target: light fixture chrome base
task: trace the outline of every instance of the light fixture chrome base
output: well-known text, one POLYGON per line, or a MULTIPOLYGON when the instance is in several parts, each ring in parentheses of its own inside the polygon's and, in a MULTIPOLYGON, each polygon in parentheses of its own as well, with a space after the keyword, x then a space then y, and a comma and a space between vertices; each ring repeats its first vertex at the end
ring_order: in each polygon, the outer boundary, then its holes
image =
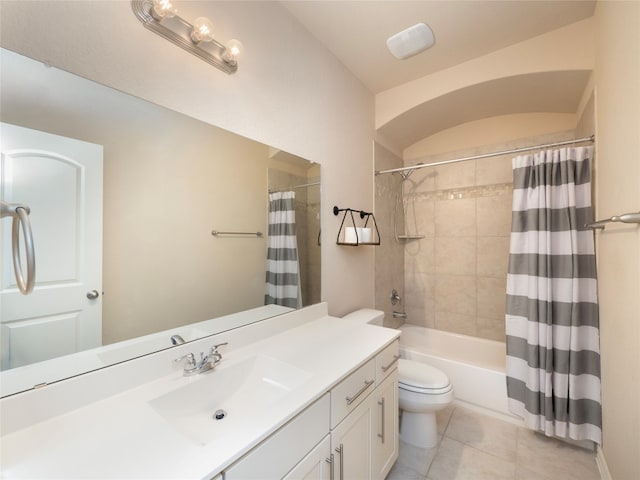
POLYGON ((233 60, 232 62, 225 61, 226 47, 214 39, 209 42, 194 43, 191 38, 192 25, 177 15, 173 17, 158 20, 152 15, 151 10, 153 5, 150 0, 131 0, 132 11, 145 27, 213 66, 229 74, 234 74, 237 70, 237 61, 233 60))

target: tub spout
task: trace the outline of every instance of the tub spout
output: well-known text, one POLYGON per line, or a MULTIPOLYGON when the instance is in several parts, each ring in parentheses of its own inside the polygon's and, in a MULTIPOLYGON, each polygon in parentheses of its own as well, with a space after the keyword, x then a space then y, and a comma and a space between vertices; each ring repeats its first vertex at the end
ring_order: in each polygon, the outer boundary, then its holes
POLYGON ((398 318, 405 319, 407 318, 407 314, 405 312, 401 312, 393 311, 392 314, 394 318, 398 318))

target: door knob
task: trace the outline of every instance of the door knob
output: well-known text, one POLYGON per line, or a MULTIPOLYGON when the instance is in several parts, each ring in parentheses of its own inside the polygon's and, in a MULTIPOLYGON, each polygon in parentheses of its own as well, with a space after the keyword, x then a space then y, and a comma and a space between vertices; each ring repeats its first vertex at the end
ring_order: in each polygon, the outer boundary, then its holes
POLYGON ((93 290, 89 292, 87 292, 86 297, 91 300, 94 300, 98 298, 99 297, 99 293, 97 290, 93 290))

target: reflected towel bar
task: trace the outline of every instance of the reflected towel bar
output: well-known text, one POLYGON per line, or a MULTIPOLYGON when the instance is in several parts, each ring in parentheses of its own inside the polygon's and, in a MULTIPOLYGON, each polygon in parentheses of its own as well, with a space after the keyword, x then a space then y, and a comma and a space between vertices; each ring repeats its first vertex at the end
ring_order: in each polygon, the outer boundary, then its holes
POLYGON ((622 214, 622 215, 613 216, 608 219, 600 220, 589 224, 585 224, 586 228, 600 229, 604 229, 607 223, 615 222, 628 223, 640 224, 640 210, 639 212, 622 214))
POLYGON ((212 236, 227 235, 234 235, 251 236, 262 237, 263 233, 259 231, 255 232, 236 232, 220 231, 212 230, 211 233, 212 236))
POLYGON ((270 193, 283 192, 288 191, 293 189, 304 188, 314 186, 319 186, 321 182, 313 182, 311 183, 303 184, 280 188, 274 189, 269 189, 268 192, 270 193))

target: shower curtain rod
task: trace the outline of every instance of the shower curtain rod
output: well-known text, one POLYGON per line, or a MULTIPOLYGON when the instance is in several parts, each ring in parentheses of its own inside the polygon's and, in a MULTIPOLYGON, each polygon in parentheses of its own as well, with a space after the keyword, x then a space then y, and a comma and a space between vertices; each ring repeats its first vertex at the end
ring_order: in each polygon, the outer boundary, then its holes
POLYGON ((302 188, 312 186, 320 185, 320 182, 314 182, 312 183, 304 184, 287 187, 283 188, 275 189, 271 189, 270 188, 269 193, 281 192, 286 191, 293 189, 302 188))
POLYGON ((586 142, 595 142, 595 135, 591 135, 590 137, 558 142, 518 148, 502 151, 466 157, 426 164, 419 164, 412 166, 378 171, 374 171, 376 176, 381 174, 401 172, 409 170, 413 170, 427 167, 431 167, 448 164, 471 160, 480 159, 497 156, 522 152, 539 149, 560 146, 586 142))

